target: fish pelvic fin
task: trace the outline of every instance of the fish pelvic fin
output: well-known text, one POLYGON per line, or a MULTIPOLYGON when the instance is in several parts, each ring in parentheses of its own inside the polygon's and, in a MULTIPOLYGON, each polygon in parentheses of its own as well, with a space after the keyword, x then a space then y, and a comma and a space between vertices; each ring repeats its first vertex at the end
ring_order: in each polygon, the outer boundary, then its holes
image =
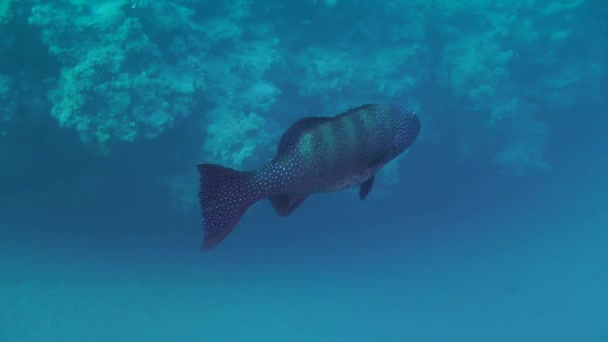
POLYGON ((371 191, 373 187, 375 176, 373 176, 367 180, 360 185, 360 189, 359 194, 360 199, 363 200, 368 196, 371 191))
POLYGON ((199 164, 197 167, 200 178, 200 186, 199 197, 202 215, 204 238, 202 249, 207 250, 211 249, 225 239, 239 222, 241 217, 251 205, 260 199, 256 196, 254 188, 251 184, 252 172, 243 172, 218 165, 212 164, 199 164))

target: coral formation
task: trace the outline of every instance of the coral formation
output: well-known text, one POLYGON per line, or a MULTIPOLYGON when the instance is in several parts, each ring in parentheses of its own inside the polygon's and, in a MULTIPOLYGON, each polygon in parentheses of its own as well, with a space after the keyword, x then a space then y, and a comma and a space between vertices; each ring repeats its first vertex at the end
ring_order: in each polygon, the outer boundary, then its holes
POLYGON ((12 17, 12 11, 11 13, 12 7, 12 0, 0 0, 0 24, 2 24, 8 22, 12 17))
POLYGON ((174 122, 189 115, 194 104, 195 91, 201 86, 199 69, 187 58, 173 62, 168 62, 168 57, 156 41, 152 39, 154 32, 145 29, 139 16, 151 15, 161 19, 160 13, 154 12, 152 8, 125 7, 125 1, 108 1, 89 3, 75 2, 48 3, 35 6, 29 19, 30 23, 41 28, 44 42, 49 46, 49 51, 58 58, 63 65, 57 87, 50 95, 53 105, 51 113, 63 127, 75 128, 84 142, 92 143, 104 148, 114 142, 133 141, 141 137, 154 138, 172 126, 174 122))
MULTIPOLYGON (((251 0, 228 1, 74 0, 57 1, 25 0, 19 8, 30 8, 29 23, 40 32, 40 38, 61 67, 56 79, 44 82, 50 86, 51 114, 63 128, 76 130, 83 142, 109 152, 113 144, 146 140, 160 135, 194 114, 202 124, 204 158, 239 167, 263 150, 272 150, 271 139, 281 131, 268 129, 297 116, 330 114, 367 100, 411 103, 425 112, 428 123, 451 122, 454 111, 463 118, 456 129, 445 124, 423 130, 423 140, 433 132, 433 142, 441 144, 443 135, 460 132, 453 151, 469 158, 481 149, 494 151, 491 158, 501 169, 523 175, 529 169, 550 170, 544 151, 551 133, 552 108, 573 106, 600 93, 600 79, 606 75, 602 53, 593 52, 580 18, 590 2, 583 0, 454 1, 450 0, 373 3, 312 0, 294 3, 262 3, 251 0), (584 83, 586 91, 577 91, 584 83)), ((0 0, 0 24, 11 18, 15 1, 0 0)), ((0 79, 3 100, 9 97, 12 74, 0 79)), ((0 118, 9 123, 11 106, 4 106, 0 118)))

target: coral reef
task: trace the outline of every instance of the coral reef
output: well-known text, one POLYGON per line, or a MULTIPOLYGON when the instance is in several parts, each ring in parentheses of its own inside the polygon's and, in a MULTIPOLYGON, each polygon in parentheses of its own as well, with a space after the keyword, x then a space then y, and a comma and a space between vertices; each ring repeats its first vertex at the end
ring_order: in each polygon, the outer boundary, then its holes
MULTIPOLYGON (((579 28, 566 13, 575 11, 584 4, 583 0, 559 2, 539 1, 530 2, 522 1, 499 3, 479 1, 471 3, 466 3, 446 2, 444 15, 449 16, 464 10, 475 13, 474 19, 467 24, 472 27, 465 31, 462 22, 444 25, 443 30, 447 43, 444 49, 440 65, 440 81, 457 98, 462 99, 474 115, 472 120, 483 125, 472 125, 475 131, 462 140, 462 144, 479 145, 492 140, 496 151, 494 159, 504 170, 523 175, 527 169, 549 170, 549 164, 544 157, 544 147, 549 136, 546 121, 552 119, 539 110, 530 110, 530 103, 546 102, 546 97, 562 91, 565 85, 570 84, 574 74, 590 75, 591 71, 579 73, 579 69, 587 67, 579 59, 566 66, 563 53, 573 42, 570 35, 579 28)), ((574 99, 561 95, 545 103, 551 108, 572 105, 574 99)))
MULTIPOLYGON (((9 20, 23 26, 26 20, 15 13, 29 13, 27 19, 60 67, 56 77, 39 81, 50 87, 51 114, 62 127, 77 131, 83 142, 109 152, 114 144, 143 141, 157 137, 193 114, 201 124, 201 133, 205 138, 201 150, 203 159, 239 167, 273 149, 273 140, 285 125, 302 115, 333 114, 355 104, 370 101, 392 101, 409 103, 423 112, 428 123, 420 140, 443 145, 442 136, 450 136, 449 148, 467 158, 481 156, 480 151, 492 151, 490 158, 501 170, 523 175, 528 170, 551 170, 544 152, 550 135, 553 109, 573 107, 582 101, 593 101, 601 92, 601 78, 606 77, 605 52, 596 48, 582 19, 586 13, 593 13, 592 2, 581 0, 451 1, 388 1, 379 6, 375 3, 315 0, 293 3, 265 3, 248 0, 199 1, 195 0, 68 0, 58 1, 26 0, 17 6, 15 1, 0 0, 0 25, 9 20)), ((0 77, 0 98, 3 102, 0 120, 9 126, 14 110, 15 74, 0 77)))
POLYGON ((257 150, 261 148, 268 148, 271 140, 271 136, 265 132, 266 123, 264 119, 255 113, 251 113, 244 115, 240 112, 234 111, 229 108, 217 107, 209 114, 211 122, 206 128, 208 139, 203 147, 203 151, 205 159, 210 162, 216 162, 235 167, 241 167, 246 159, 252 157, 257 150))
POLYGON ((12 0, 0 0, 0 24, 2 24, 8 22, 12 17, 12 0))
MULTIPOLYGON (((174 125, 175 121, 190 115, 194 102, 195 91, 201 87, 199 68, 187 58, 171 62, 157 42, 150 38, 155 32, 145 29, 139 17, 150 15, 156 18, 162 18, 161 9, 131 5, 125 1, 72 2, 42 3, 35 6, 29 19, 30 24, 42 28, 42 37, 50 52, 57 57, 63 66, 57 87, 49 94, 53 103, 52 114, 62 127, 75 128, 83 141, 104 148, 113 143, 155 137, 174 125)), ((173 20, 167 26, 174 25, 173 20)))

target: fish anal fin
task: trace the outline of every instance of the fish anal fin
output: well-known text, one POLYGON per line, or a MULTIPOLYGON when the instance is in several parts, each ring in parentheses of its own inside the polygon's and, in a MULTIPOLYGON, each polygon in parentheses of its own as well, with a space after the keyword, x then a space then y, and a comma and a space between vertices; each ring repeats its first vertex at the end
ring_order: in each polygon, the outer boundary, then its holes
POLYGON ((274 196, 268 197, 273 207, 279 216, 287 216, 293 212, 296 209, 303 203, 307 196, 285 195, 276 195, 274 196))
POLYGON ((372 190, 375 176, 372 176, 367 180, 360 185, 360 187, 359 196, 361 200, 364 200, 370 192, 372 190))

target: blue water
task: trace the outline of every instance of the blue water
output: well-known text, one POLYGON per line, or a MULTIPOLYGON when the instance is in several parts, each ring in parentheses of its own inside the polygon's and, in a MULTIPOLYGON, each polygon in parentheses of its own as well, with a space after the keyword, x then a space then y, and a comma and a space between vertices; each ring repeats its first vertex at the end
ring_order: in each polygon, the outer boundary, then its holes
MULTIPOLYGON (((168 19, 180 12, 185 18, 150 22, 145 15, 125 9, 168 57, 162 63, 140 58, 119 65, 127 74, 145 78, 144 68, 159 63, 163 82, 119 88, 104 65, 85 65, 87 52, 104 44, 87 34, 60 30, 68 20, 53 24, 40 19, 46 15, 80 16, 89 20, 118 6, 109 0, 78 10, 75 1, 48 2, 44 12, 35 0, 12 5, 13 13, 0 23, 3 37, 0 77, 0 203, 0 342, 58 341, 608 341, 608 102, 604 96, 608 79, 607 5, 595 1, 513 2, 512 7, 438 1, 435 11, 422 4, 311 1, 288 5, 255 5, 238 15, 249 1, 215 4, 199 1, 138 3, 144 14, 162 12, 168 19), (312 196, 289 217, 278 217, 266 201, 254 205, 227 239, 210 252, 200 251, 203 235, 195 197, 198 185, 194 164, 209 160, 241 168, 255 167, 271 156, 282 131, 299 116, 330 115, 365 101, 395 101, 416 107, 423 123, 421 135, 395 169, 381 174, 365 202, 353 190, 312 196), (179 26, 187 19, 204 25, 219 18, 239 24, 244 31, 239 44, 254 41, 285 58, 288 62, 251 74, 235 67, 234 54, 256 55, 232 40, 203 46, 205 75, 230 71, 237 96, 228 99, 230 83, 195 85, 194 96, 168 86, 188 78, 178 57, 187 51, 161 44, 174 36, 189 37, 186 46, 201 38, 195 28, 179 26), (313 76, 301 63, 301 59, 328 53, 352 52, 355 63, 342 54, 329 74, 313 76), (87 79, 86 71, 68 82, 66 76, 80 65, 103 71, 91 80, 107 87, 68 86, 87 79), (73 37, 65 50, 48 50, 57 32, 73 37), (85 93, 85 103, 66 118, 66 100, 85 93), (370 66, 379 55, 398 71, 384 72, 370 66), (403 38, 397 24, 406 17, 417 22, 403 38), (119 94, 131 94, 131 105, 120 107, 119 94), (192 112, 185 116, 178 107, 162 108, 162 99, 192 112), (256 127, 234 129, 229 122, 248 122, 256 127), (255 111, 265 124, 237 113, 255 111), (404 55, 390 49, 420 44, 404 55), (159 108, 167 111, 140 118, 136 115, 159 108), (266 43, 277 37, 281 42, 277 52, 266 43), (173 124, 162 124, 162 115, 172 115, 173 124), (474 50, 468 42, 485 36, 474 50), (28 37, 33 46, 24 46, 19 37, 28 37), (198 13, 189 17, 183 8, 194 8, 198 13), (154 96, 143 96, 141 86, 154 96), (486 51, 474 57, 469 51, 486 51)), ((103 26, 80 24, 88 30, 103 30, 103 26)), ((259 55, 253 65, 265 64, 259 55)))

